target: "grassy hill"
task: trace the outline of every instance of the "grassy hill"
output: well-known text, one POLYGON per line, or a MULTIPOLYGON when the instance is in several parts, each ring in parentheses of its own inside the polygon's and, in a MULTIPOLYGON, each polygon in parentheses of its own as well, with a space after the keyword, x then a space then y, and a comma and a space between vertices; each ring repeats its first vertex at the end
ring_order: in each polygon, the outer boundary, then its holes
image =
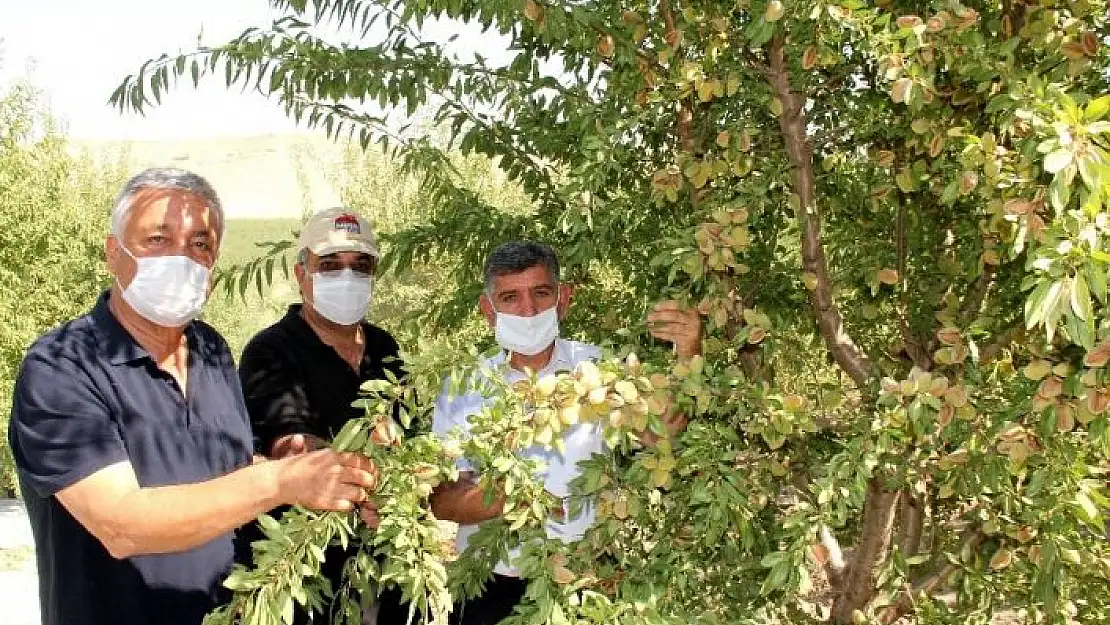
POLYGON ((309 213, 341 204, 340 190, 345 148, 321 136, 304 134, 199 139, 184 141, 79 141, 72 144, 73 151, 87 154, 99 162, 123 163, 128 175, 152 166, 175 166, 191 170, 208 178, 222 198, 229 218, 299 218, 309 213))

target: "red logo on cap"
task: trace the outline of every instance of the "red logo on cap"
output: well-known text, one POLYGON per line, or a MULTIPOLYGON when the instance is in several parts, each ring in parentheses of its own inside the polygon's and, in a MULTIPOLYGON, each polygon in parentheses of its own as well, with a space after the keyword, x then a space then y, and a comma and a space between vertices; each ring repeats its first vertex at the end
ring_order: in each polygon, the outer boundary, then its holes
POLYGON ((357 235, 361 234, 361 229, 358 218, 351 214, 342 214, 334 220, 333 228, 336 230, 340 230, 357 235))

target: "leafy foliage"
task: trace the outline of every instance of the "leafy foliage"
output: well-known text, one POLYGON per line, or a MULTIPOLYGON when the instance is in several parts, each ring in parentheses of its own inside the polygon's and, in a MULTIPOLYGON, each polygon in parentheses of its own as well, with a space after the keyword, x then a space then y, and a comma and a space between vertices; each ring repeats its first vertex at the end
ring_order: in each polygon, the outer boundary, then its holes
MULTIPOLYGON (((109 207, 123 175, 117 166, 95 167, 88 159, 72 156, 47 111, 42 107, 38 93, 29 83, 17 82, 0 92, 0 291, 6 295, 0 301, 0 405, 10 407, 12 387, 26 347, 44 331, 61 322, 87 312, 100 291, 109 283, 102 256, 109 207)), ((5 431, 0 447, 0 494, 14 495, 17 485, 6 437, 7 409, 2 418, 5 431)))
POLYGON ((962 2, 735 0, 576 3, 524 0, 276 0, 286 16, 265 30, 251 30, 222 46, 150 61, 113 96, 120 107, 147 107, 178 80, 214 73, 269 93, 294 116, 328 132, 386 146, 427 195, 426 218, 391 237, 390 268, 440 262, 458 285, 437 320, 449 328, 471 308, 481 259, 495 242, 526 235, 558 245, 579 300, 569 330, 592 340, 638 344, 645 362, 667 362, 638 324, 648 302, 669 295, 697 305, 707 318, 706 364, 679 393, 698 417, 674 446, 674 457, 591 465, 582 492, 595 492, 607 515, 566 561, 605 568, 612 599, 595 613, 592 592, 572 582, 550 592, 537 585, 524 612, 540 622, 708 622, 895 621, 907 615, 922 623, 988 622, 1006 610, 1022 610, 1030 621, 1109 621, 1110 548, 1105 538, 1110 440, 1105 364, 1110 357, 1110 308, 1106 307, 1108 154, 1107 7, 1103 0, 962 2), (424 21, 441 17, 473 22, 505 38, 513 55, 507 66, 460 58, 420 32, 424 21), (528 206, 498 206, 468 186, 451 157, 453 149, 492 158, 529 199, 528 206), (359 108, 365 102, 412 112, 425 105, 449 139, 441 143, 359 108), (357 43, 331 44, 326 29, 349 33, 357 43))

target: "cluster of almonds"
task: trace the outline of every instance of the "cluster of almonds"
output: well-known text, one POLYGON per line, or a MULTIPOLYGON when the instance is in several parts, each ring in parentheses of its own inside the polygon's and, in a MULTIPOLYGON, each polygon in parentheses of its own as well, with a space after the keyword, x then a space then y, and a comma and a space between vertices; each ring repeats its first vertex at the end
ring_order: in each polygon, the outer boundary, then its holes
POLYGON ((964 342, 962 334, 958 328, 951 326, 946 326, 937 331, 936 335, 940 343, 945 346, 934 352, 934 361, 939 365, 954 365, 963 363, 969 355, 969 348, 964 342))
POLYGON ((667 405, 666 389, 671 385, 668 376, 657 372, 649 376, 639 375, 640 366, 635 354, 630 354, 625 363, 629 376, 624 378, 614 370, 602 370, 591 361, 581 362, 571 374, 546 375, 537 379, 525 379, 514 385, 514 389, 525 404, 531 407, 531 422, 534 432, 534 441, 546 446, 552 444, 565 429, 578 423, 607 419, 608 426, 639 431, 646 429, 650 415, 663 416, 667 405))
POLYGON ((942 429, 948 426, 956 416, 968 420, 975 418, 976 412, 969 400, 967 390, 963 385, 952 385, 946 376, 927 372, 915 367, 911 371, 907 379, 899 381, 887 377, 882 380, 882 394, 904 401, 910 401, 924 394, 934 399, 926 404, 940 404, 937 409, 936 420, 938 428, 942 429))
POLYGON ((727 268, 735 268, 742 273, 746 273, 748 267, 736 263, 734 254, 746 251, 750 245, 750 238, 747 223, 749 214, 745 206, 733 209, 721 208, 714 212, 712 220, 702 223, 694 234, 699 251, 705 256, 707 266, 721 272, 727 268))
POLYGON ((1004 221, 1015 224, 1019 228, 1023 229, 1032 240, 1039 242, 1043 240, 1046 227, 1045 219, 1040 214, 1045 208, 1043 193, 1039 193, 1032 201, 1020 198, 1013 198, 1004 202, 1000 200, 991 204, 992 212, 1000 213, 1004 221))
POLYGON ((965 7, 958 7, 954 13, 943 10, 924 20, 918 15, 906 15, 898 17, 896 21, 899 28, 911 30, 916 34, 920 36, 926 33, 933 34, 941 32, 950 27, 954 27, 958 33, 978 23, 979 13, 973 9, 965 7))
MULTIPOLYGON (((787 394, 782 396, 772 396, 765 413, 766 418, 751 420, 743 426, 744 432, 761 436, 771 450, 777 450, 785 444, 787 437, 800 432, 816 432, 818 428, 807 408, 809 403, 805 397, 795 394, 787 394)), ((785 474, 785 468, 773 459, 768 465, 772 473, 780 477, 785 474)))
POLYGON ((1062 432, 1068 432, 1074 429, 1077 422, 1086 425, 1110 408, 1110 388, 1100 385, 1097 368, 1103 366, 1110 355, 1110 347, 1105 343, 1090 351, 1084 361, 1089 366, 1095 367, 1084 372, 1078 379, 1082 388, 1075 397, 1065 391, 1065 380, 1075 372, 1069 363, 1053 363, 1044 359, 1033 360, 1023 370, 1024 376, 1030 380, 1041 382, 1032 401, 1033 410, 1039 412, 1051 406, 1055 412, 1057 429, 1062 432))
MULTIPOLYGON (((980 16, 975 10, 961 6, 953 12, 941 11, 926 19, 916 15, 905 15, 897 18, 896 23, 900 29, 912 31, 922 44, 916 47, 916 54, 920 64, 931 65, 936 59, 935 47, 931 39, 951 28, 956 35, 979 23, 980 16)), ((892 52, 883 59, 881 67, 887 79, 894 81, 891 93, 892 100, 896 103, 909 102, 911 92, 915 87, 922 91, 921 99, 926 103, 931 103, 938 93, 921 79, 908 76, 906 57, 900 52, 892 52)))
POLYGON ((655 172, 652 177, 652 187, 654 191, 663 196, 668 200, 672 202, 677 201, 678 191, 683 187, 683 176, 680 170, 676 166, 672 166, 655 172))
POLYGON ((1022 464, 1031 455, 1039 451, 1041 447, 1035 435, 1029 429, 1018 423, 1009 423, 999 433, 996 448, 998 452, 1007 455, 1015 464, 1022 464))
POLYGON ((745 341, 749 344, 758 344, 765 339, 772 326, 770 318, 765 314, 753 308, 744 308, 742 304, 733 297, 707 295, 697 304, 696 308, 700 314, 708 318, 713 327, 720 328, 725 328, 731 318, 740 317, 744 320, 743 336, 735 337, 741 341, 745 341))

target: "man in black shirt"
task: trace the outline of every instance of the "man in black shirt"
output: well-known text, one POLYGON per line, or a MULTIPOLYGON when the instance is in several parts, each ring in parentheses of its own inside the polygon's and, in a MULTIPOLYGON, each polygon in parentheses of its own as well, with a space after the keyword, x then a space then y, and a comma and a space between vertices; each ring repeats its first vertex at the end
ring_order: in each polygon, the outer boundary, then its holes
MULTIPOLYGON (((350 419, 363 416, 363 411, 352 406, 364 381, 385 378, 388 370, 399 378, 402 374, 398 344, 388 332, 363 320, 371 300, 379 253, 369 221, 346 209, 331 209, 314 214, 301 232, 295 273, 304 303, 292 305, 281 320, 257 334, 245 347, 239 369, 257 451, 273 458, 283 458, 324 447, 350 419)), ((322 571, 336 590, 341 582, 343 565, 349 554, 340 549, 329 549, 322 571)), ((379 624, 393 622, 398 596, 388 593, 379 603, 379 624)), ((310 614, 298 613, 296 623, 313 622, 310 614)), ((243 543, 258 536, 255 529, 243 533, 243 543)))
POLYGON ((120 191, 104 251, 115 284, 101 296, 92 311, 45 334, 28 349, 16 381, 9 437, 36 544, 42 625, 196 625, 228 595, 222 583, 233 564, 233 530, 280 504, 298 504, 323 509, 348 510, 366 499, 365 488, 376 483, 368 459, 324 450, 274 461, 252 458, 251 432, 229 346, 213 328, 195 319, 206 301, 225 223, 217 194, 203 178, 181 169, 155 168, 138 174, 120 191))

